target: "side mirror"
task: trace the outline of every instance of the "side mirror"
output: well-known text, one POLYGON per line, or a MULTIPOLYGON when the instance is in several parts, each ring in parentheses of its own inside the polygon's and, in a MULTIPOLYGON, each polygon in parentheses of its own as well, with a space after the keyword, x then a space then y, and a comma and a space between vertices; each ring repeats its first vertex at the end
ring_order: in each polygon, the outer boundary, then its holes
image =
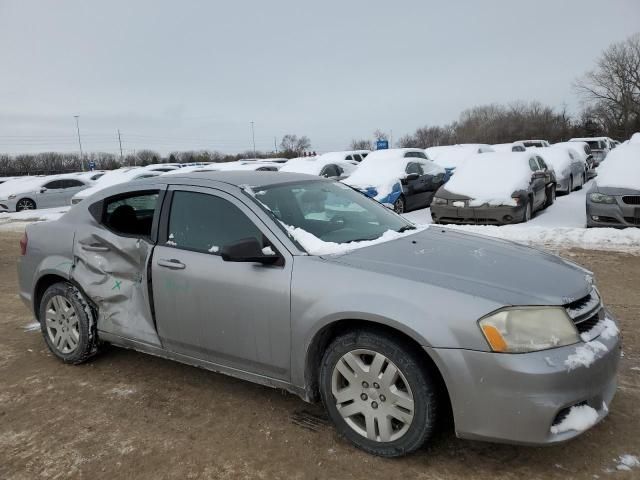
POLYGON ((261 245, 256 238, 250 238, 242 239, 234 243, 232 243, 221 248, 220 255, 224 261, 237 262, 248 262, 266 264, 273 264, 278 262, 281 257, 269 247, 269 251, 273 252, 273 254, 265 254, 261 245))
POLYGON ((545 172, 541 171, 537 171, 533 173, 532 178, 537 179, 545 178, 545 172))
POLYGON ((416 173, 409 173, 411 174, 407 174, 402 180, 401 178, 401 182, 403 185, 407 185, 408 182, 411 181, 417 180, 419 177, 420 176, 416 173))
POLYGON ((47 190, 47 188, 43 187, 40 189, 40 193, 45 193, 47 190))

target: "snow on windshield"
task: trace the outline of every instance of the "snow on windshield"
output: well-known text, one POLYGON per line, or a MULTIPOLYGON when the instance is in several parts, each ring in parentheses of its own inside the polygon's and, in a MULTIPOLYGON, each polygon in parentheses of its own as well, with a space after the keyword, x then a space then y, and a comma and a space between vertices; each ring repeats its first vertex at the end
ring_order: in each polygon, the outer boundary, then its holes
POLYGON ((477 149, 464 146, 453 146, 449 147, 439 147, 442 148, 434 159, 435 163, 445 168, 457 168, 468 161, 471 157, 472 159, 481 154, 477 153, 477 149))
POLYGON ((623 145, 616 148, 607 155, 606 159, 600 166, 598 170, 598 176, 596 180, 597 185, 601 187, 613 187, 635 189, 640 189, 640 144, 631 144, 623 145))
POLYGON ((516 201, 511 197, 515 191, 527 189, 531 179, 531 171, 528 161, 530 154, 515 152, 513 153, 486 153, 480 154, 471 161, 465 163, 458 168, 445 187, 448 192, 467 196, 473 199, 470 203, 473 207, 485 204, 494 205, 516 205, 516 201))

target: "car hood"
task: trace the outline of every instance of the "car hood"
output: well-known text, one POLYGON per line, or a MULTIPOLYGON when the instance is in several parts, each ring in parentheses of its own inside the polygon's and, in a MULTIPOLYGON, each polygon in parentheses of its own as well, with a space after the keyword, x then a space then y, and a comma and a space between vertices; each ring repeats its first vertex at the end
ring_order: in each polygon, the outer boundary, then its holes
POLYGON ((640 195, 640 188, 636 189, 625 188, 621 187, 608 186, 604 185, 598 185, 596 181, 595 184, 589 193, 596 192, 604 194, 616 196, 631 195, 640 195))
POLYGON ((505 305, 562 305, 586 296, 591 290, 591 272, 561 258, 532 248, 519 245, 512 242, 459 232, 449 228, 431 227, 424 231, 392 241, 354 250, 342 255, 324 258, 357 268, 388 275, 390 284, 397 278, 429 284, 483 298, 505 305))

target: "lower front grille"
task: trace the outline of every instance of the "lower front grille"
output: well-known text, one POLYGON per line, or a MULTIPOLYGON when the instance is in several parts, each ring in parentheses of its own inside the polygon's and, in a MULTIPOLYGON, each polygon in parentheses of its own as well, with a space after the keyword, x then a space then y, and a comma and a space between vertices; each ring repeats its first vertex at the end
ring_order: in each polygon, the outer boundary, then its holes
POLYGON ((640 218, 634 217, 624 217, 625 221, 630 224, 635 225, 640 225, 640 218))

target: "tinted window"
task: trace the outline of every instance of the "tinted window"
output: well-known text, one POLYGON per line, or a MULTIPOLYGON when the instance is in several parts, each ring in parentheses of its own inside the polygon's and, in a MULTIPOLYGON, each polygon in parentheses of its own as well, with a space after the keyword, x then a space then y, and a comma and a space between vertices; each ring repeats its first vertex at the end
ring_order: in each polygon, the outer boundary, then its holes
POLYGON ((62 180, 55 180, 57 181, 53 181, 46 183, 43 187, 43 188, 50 189, 59 189, 64 188, 64 181, 62 180))
POLYGON ((418 158, 427 159, 426 153, 422 152, 411 151, 405 153, 404 158, 418 158))
POLYGON ((322 170, 320 174, 321 176, 330 177, 335 177, 340 176, 340 172, 335 164, 330 164, 325 166, 322 170))
POLYGON ((169 221, 167 245, 185 249, 216 254, 223 247, 241 240, 249 238, 256 238, 260 243, 264 244, 262 233, 248 217, 237 207, 230 202, 217 196, 196 192, 176 191, 173 196, 169 221))
POLYGON ((124 196, 120 195, 109 199, 105 199, 104 204, 103 224, 112 231, 118 234, 129 236, 135 236, 150 237, 155 209, 157 205, 158 195, 158 191, 146 191, 144 192, 138 192, 124 196))
POLYGON ((345 160, 350 161, 354 159, 353 156, 354 155, 348 155, 345 159, 345 160))
POLYGON ((411 174, 414 173, 419 175, 423 175, 425 173, 424 172, 421 165, 417 163, 413 162, 412 162, 407 165, 406 170, 405 170, 407 174, 411 174))
POLYGON ((536 157, 539 165, 541 169, 546 169, 548 168, 546 164, 542 158, 540 157, 536 157))
POLYGON ((354 153, 353 158, 356 162, 361 162, 362 160, 362 158, 360 154, 355 154, 354 153))
POLYGON ((78 180, 73 179, 69 179, 67 180, 63 180, 63 188, 72 188, 85 186, 86 185, 82 182, 78 180))

